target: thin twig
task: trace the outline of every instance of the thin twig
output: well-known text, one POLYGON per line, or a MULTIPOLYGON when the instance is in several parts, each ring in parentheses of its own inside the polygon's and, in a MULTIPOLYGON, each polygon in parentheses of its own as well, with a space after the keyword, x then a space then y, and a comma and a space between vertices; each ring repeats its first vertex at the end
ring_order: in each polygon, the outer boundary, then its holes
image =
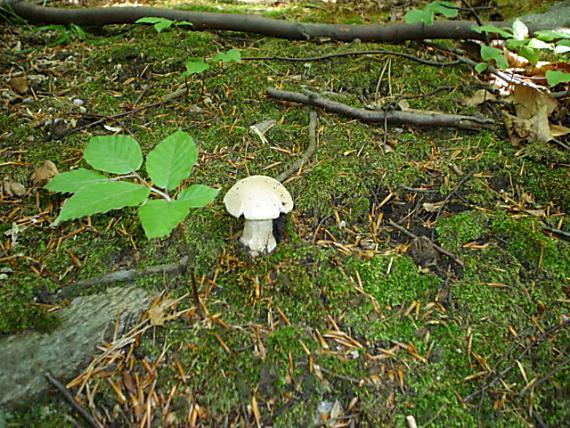
POLYGON ((535 381, 532 381, 520 391, 519 396, 523 396, 525 393, 531 389, 535 390, 534 389, 546 381, 569 364, 570 364, 570 357, 568 357, 539 379, 535 381))
POLYGON ((352 51, 328 54, 320 56, 306 57, 285 57, 277 56, 255 57, 242 57, 241 61, 271 61, 294 62, 315 62, 335 58, 368 55, 386 55, 402 57, 421 64, 432 66, 440 66, 444 67, 449 66, 454 66, 462 63, 461 59, 445 63, 423 59, 407 53, 385 50, 365 50, 363 51, 352 51))
POLYGON ((102 425, 84 408, 76 401, 67 388, 54 377, 50 372, 46 372, 45 376, 50 383, 59 391, 68 403, 72 406, 75 411, 79 413, 84 420, 92 427, 97 428, 102 428, 102 425))
POLYGON ((309 124, 309 140, 307 148, 305 152, 302 157, 292 164, 288 169, 277 176, 276 180, 283 182, 294 174, 302 168, 304 164, 308 162, 314 154, 316 150, 317 144, 316 132, 317 120, 317 114, 312 108, 308 116, 310 117, 309 124))
MULTIPOLYGON (((556 334, 570 323, 570 319, 565 319, 560 323, 546 330, 536 339, 526 346, 515 361, 517 361, 521 359, 531 352, 534 348, 543 342, 552 334, 556 334)), ((467 396, 463 401, 468 402, 477 396, 484 393, 507 374, 512 369, 518 365, 516 363, 512 363, 496 375, 492 380, 476 391, 467 396)))
MULTIPOLYGON (((444 255, 448 257, 452 260, 459 265, 463 267, 465 263, 461 259, 454 254, 446 250, 440 246, 431 241, 434 249, 444 255)), ((396 223, 390 219, 388 223, 392 227, 396 229, 412 239, 419 239, 419 237, 408 230, 402 226, 396 223)))
POLYGON ((67 298, 79 289, 83 291, 87 288, 98 285, 103 285, 115 282, 132 280, 139 277, 146 276, 150 274, 174 272, 184 272, 187 265, 188 256, 183 256, 179 262, 152 266, 142 270, 132 269, 116 271, 101 276, 97 278, 80 281, 69 285, 59 290, 58 295, 62 297, 67 298))
POLYGON ((563 239, 569 241, 570 241, 570 232, 569 232, 555 228, 548 224, 544 222, 543 221, 542 228, 545 230, 552 233, 557 235, 563 239))

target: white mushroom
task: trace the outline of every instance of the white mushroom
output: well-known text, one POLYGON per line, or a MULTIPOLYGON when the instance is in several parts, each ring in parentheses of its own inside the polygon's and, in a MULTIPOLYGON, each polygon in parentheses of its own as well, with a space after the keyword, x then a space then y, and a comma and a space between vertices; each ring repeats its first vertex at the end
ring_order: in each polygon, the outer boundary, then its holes
POLYGON ((273 235, 273 220, 279 217, 280 213, 289 213, 293 207, 293 200, 286 188, 278 181, 270 177, 264 176, 250 176, 235 183, 225 195, 224 200, 227 211, 233 216, 237 218, 243 215, 245 219, 244 228, 240 240, 242 244, 249 248, 250 254, 254 257, 262 253, 269 253, 277 246, 276 241, 273 235))

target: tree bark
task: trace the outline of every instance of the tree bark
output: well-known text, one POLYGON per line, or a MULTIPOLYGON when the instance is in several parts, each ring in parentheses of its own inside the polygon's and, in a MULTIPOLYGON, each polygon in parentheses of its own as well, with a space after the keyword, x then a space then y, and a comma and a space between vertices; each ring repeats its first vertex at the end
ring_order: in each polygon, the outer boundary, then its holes
MULTIPOLYGON (((198 12, 147 7, 103 7, 70 9, 43 7, 20 0, 0 0, 0 7, 11 7, 16 15, 32 23, 69 24, 96 26, 133 23, 143 17, 161 17, 177 21, 187 21, 192 23, 191 30, 219 30, 255 33, 267 36, 296 40, 327 39, 348 42, 358 39, 364 42, 376 42, 397 43, 409 40, 436 39, 483 39, 484 35, 472 31, 473 22, 438 20, 432 25, 399 23, 380 25, 354 25, 332 24, 300 23, 251 15, 198 12)), ((556 25, 570 25, 570 2, 566 1, 555 13, 556 25)), ((530 33, 541 29, 552 28, 554 22, 538 19, 528 20, 530 33)), ((492 22, 500 27, 511 26, 508 22, 492 22)))

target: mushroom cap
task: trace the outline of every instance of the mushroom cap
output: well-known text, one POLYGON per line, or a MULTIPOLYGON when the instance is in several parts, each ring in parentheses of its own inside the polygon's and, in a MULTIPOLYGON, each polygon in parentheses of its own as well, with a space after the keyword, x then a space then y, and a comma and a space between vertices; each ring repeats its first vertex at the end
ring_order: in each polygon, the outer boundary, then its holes
POLYGON ((293 201, 291 196, 287 190, 279 181, 267 176, 256 175, 245 178, 235 183, 229 190, 224 197, 224 201, 227 211, 233 216, 238 218, 242 215, 248 220, 266 220, 278 218, 281 213, 287 213, 293 209, 293 201))

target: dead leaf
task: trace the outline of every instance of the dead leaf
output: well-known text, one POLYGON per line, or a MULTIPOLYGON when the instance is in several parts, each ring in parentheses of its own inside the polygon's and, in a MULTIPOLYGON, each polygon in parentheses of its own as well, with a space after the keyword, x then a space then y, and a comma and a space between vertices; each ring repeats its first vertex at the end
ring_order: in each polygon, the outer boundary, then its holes
POLYGON ((23 95, 27 93, 29 88, 28 85, 27 79, 24 77, 17 77, 10 79, 9 84, 11 89, 16 93, 20 95, 23 95))
POLYGON ((526 85, 515 85, 514 96, 514 101, 517 117, 524 119, 531 119, 542 111, 548 116, 555 110, 558 104, 557 100, 550 95, 526 85))
POLYGON ((465 97, 459 101, 460 103, 468 107, 477 106, 487 101, 497 100, 497 98, 494 94, 484 89, 481 89, 476 91, 473 95, 469 97, 465 97))
POLYGON ((148 317, 152 326, 163 326, 165 322, 175 318, 176 317, 168 313, 168 309, 170 309, 176 304, 176 300, 167 298, 162 300, 158 303, 151 307, 148 311, 148 317))
POLYGON ((439 211, 443 205, 441 202, 437 203, 426 203, 428 202, 424 203, 423 202, 422 206, 424 210, 431 213, 439 211))
POLYGON ((34 186, 38 187, 42 186, 48 182, 52 178, 59 174, 59 172, 56 166, 52 161, 46 160, 38 167, 35 170, 31 176, 31 179, 34 186))
POLYGON ((276 123, 276 120, 272 119, 270 119, 250 126, 250 130, 254 132, 260 139, 263 145, 264 144, 268 144, 268 141, 265 135, 276 123))
POLYGON ((569 134, 570 132, 570 128, 560 125, 555 124, 551 124, 550 126, 550 130, 553 137, 557 137, 569 134))
POLYGON ((7 176, 3 180, 2 184, 3 192, 9 197, 21 197, 26 194, 26 190, 25 186, 20 183, 15 181, 11 177, 7 176))

